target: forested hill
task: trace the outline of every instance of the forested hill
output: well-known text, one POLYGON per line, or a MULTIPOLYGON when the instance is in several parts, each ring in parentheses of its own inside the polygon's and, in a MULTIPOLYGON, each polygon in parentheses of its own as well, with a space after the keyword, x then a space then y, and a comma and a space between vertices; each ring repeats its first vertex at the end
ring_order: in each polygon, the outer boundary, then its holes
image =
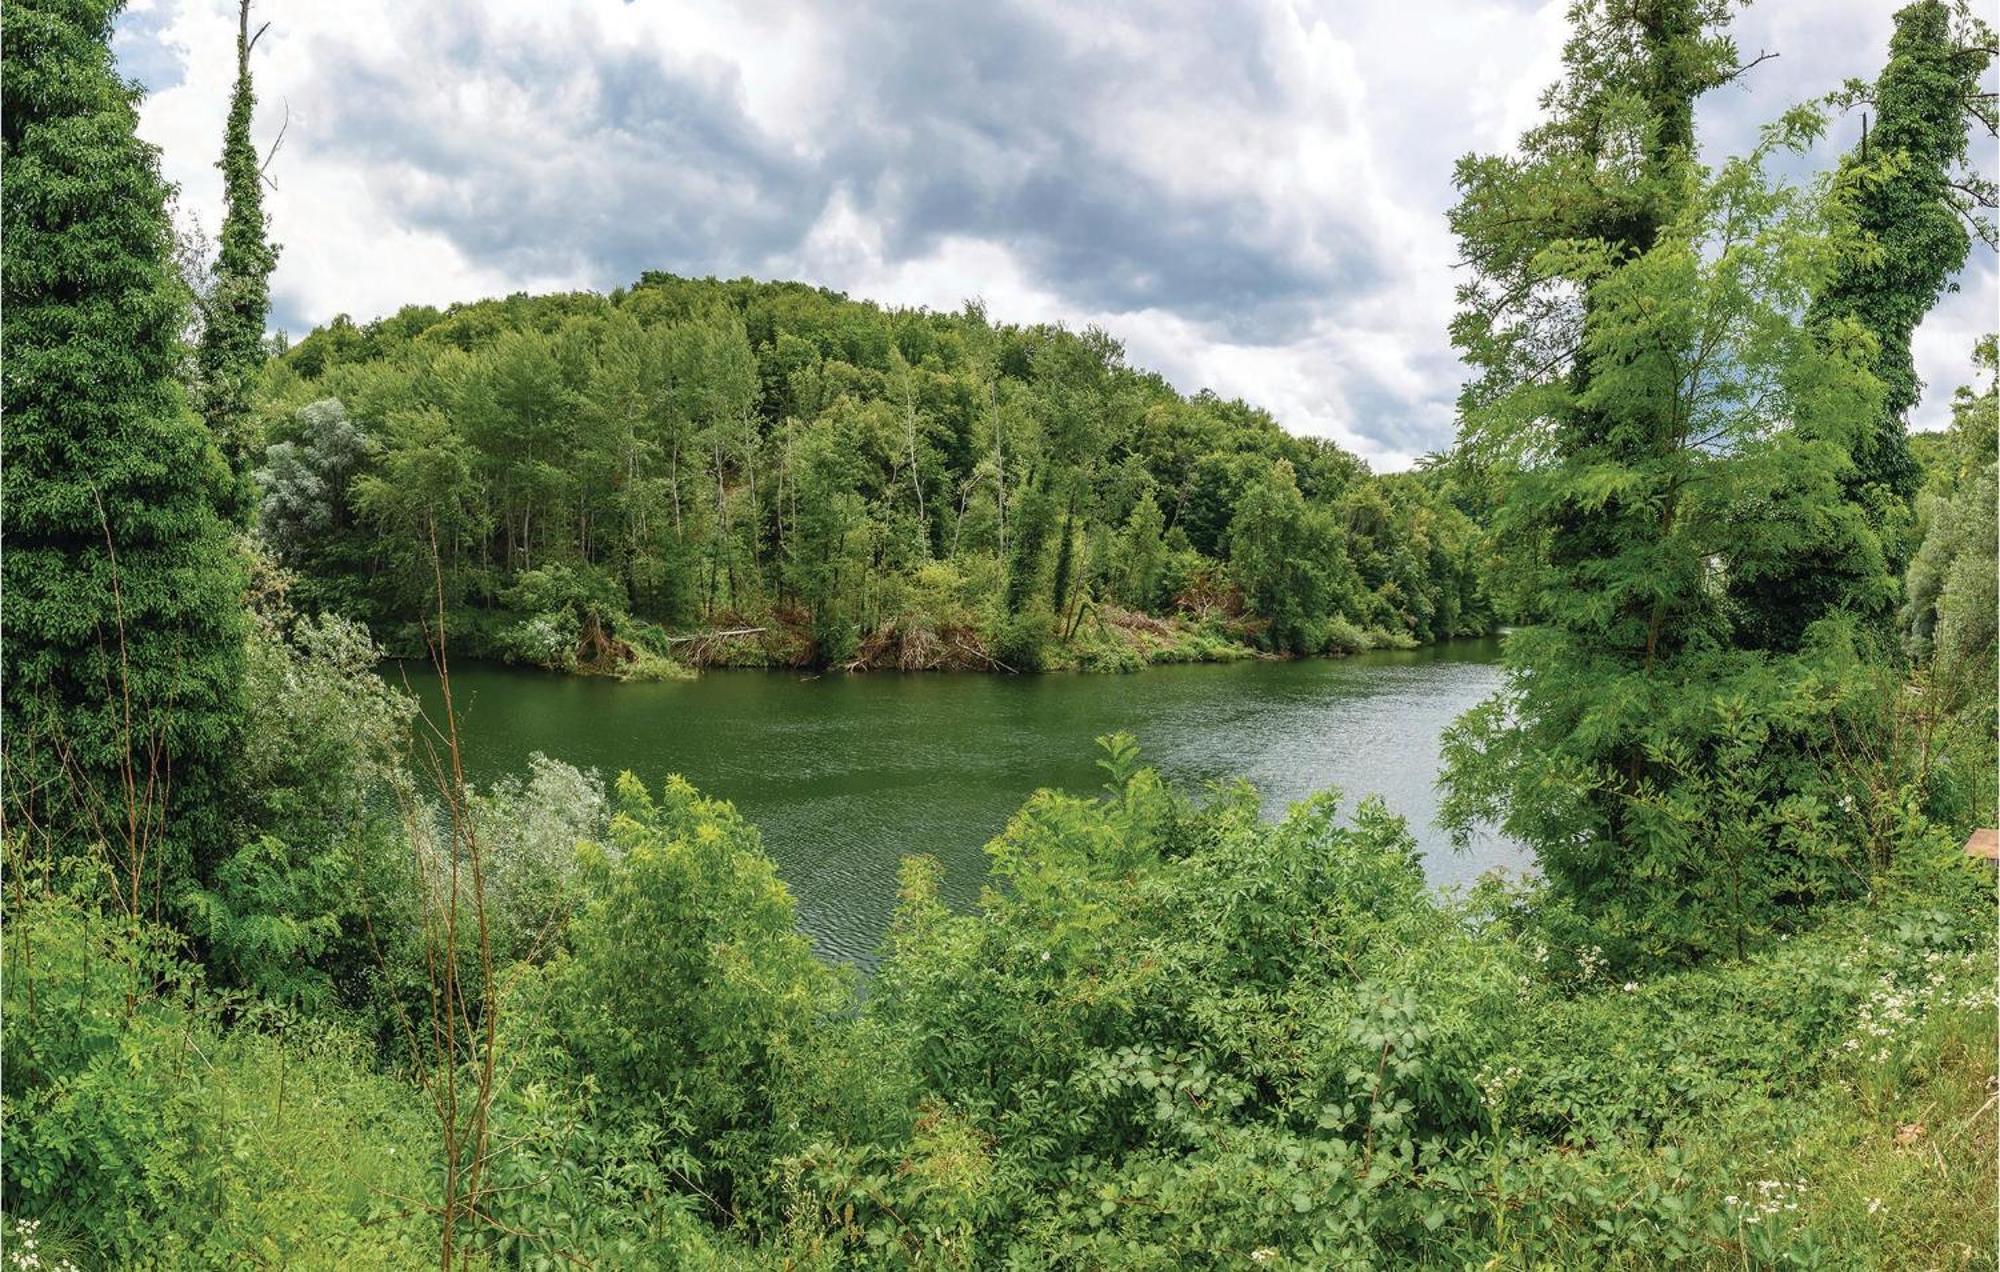
POLYGON ((366 617, 391 644, 416 644, 420 617, 433 612, 433 535, 460 646, 550 666, 633 672, 677 660, 844 666, 1109 667, 1264 650, 1300 654, 1417 643, 1491 629, 1472 501, 1440 473, 1381 475, 1328 441, 1290 435, 1263 410, 1206 394, 1184 398, 1158 375, 1127 366, 1120 343, 1102 331, 993 324, 976 304, 954 314, 889 309, 797 283, 701 280, 649 273, 630 289, 407 308, 364 327, 339 318, 274 357, 264 373, 261 530, 312 603, 366 617))

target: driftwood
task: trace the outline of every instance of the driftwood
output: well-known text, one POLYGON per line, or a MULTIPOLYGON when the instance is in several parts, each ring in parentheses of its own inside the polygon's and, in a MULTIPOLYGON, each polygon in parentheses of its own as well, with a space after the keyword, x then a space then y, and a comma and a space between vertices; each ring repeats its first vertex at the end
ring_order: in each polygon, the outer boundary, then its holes
POLYGON ((691 635, 667 637, 665 643, 670 645, 683 643, 702 642, 710 640, 762 634, 769 630, 764 627, 747 627, 732 629, 705 631, 691 635))

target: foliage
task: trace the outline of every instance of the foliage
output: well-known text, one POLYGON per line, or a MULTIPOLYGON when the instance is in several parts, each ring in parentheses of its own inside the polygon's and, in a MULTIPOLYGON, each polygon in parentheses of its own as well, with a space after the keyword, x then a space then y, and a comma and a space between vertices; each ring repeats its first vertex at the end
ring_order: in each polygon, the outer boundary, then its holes
POLYGON ((1974 360, 1987 379, 1983 389, 1960 388, 1955 400, 1952 426, 1943 439, 1943 451, 1918 503, 1919 546, 1907 573, 1902 618, 1908 652, 1925 681, 1924 722, 1938 727, 1934 744, 1942 777, 1954 790, 1958 826, 1993 825, 1996 812, 1996 663, 1996 583, 2000 570, 1996 562, 1996 482, 2000 482, 2000 464, 1995 455, 1995 429, 2000 426, 2000 374, 1996 373, 1995 340, 1990 335, 1981 341, 1974 360))
POLYGON ((416 1147, 424 1124, 412 1090, 394 1077, 373 1072, 366 1047, 336 1026, 257 1009, 250 1022, 223 1029, 224 1002, 203 992, 199 974, 172 956, 169 933, 112 919, 59 894, 10 901, 5 938, 7 1211, 49 1233, 66 1232, 82 1266, 239 1267, 244 1258, 317 1266, 404 1267, 423 1256, 431 1225, 420 1209, 426 1188, 416 1147))
POLYGON ((579 847, 604 840, 610 818, 601 781, 595 776, 537 753, 530 756, 526 777, 506 776, 473 798, 473 814, 480 827, 488 856, 487 883, 495 948, 502 962, 539 961, 564 945, 566 921, 582 901, 583 880, 577 867, 579 847))
POLYGON ((79 853, 108 840, 129 881, 128 905, 155 913, 210 866, 221 850, 229 764, 240 721, 242 569, 219 511, 229 498, 229 473, 177 380, 183 295, 175 275, 156 152, 136 136, 135 92, 117 76, 109 46, 112 3, 30 4, 10 10, 4 37, 4 270, 7 511, 6 596, 6 800, 9 826, 40 831, 50 851, 79 853))
POLYGON ((812 958, 809 942, 794 930, 792 901, 760 846, 757 834, 728 805, 703 798, 681 778, 669 779, 657 801, 628 773, 620 778, 607 847, 585 849, 587 898, 569 926, 570 954, 550 968, 551 1002, 567 1048, 618 1109, 647 1117, 668 1132, 660 1163, 727 1213, 738 1190, 751 1180, 772 1133, 764 1111, 783 1084, 800 1037, 831 1004, 834 977, 812 958))
POLYGON ((212 884, 188 895, 189 925, 207 944, 210 972, 217 981, 254 990, 270 1000, 327 1008, 339 998, 348 1008, 366 1008, 378 970, 365 928, 371 920, 385 924, 402 908, 407 872, 395 806, 409 794, 401 759, 415 704, 375 674, 379 653, 360 625, 331 617, 296 619, 279 612, 257 622, 246 650, 246 742, 237 759, 237 776, 245 795, 234 836, 240 846, 218 863, 212 884))
POLYGON ((522 572, 500 598, 512 611, 529 615, 503 630, 498 637, 499 652, 512 659, 561 671, 617 666, 629 658, 629 647, 614 635, 624 623, 622 590, 605 572, 588 566, 550 565, 522 572))
MULTIPOLYGON (((994 879, 977 910, 955 914, 938 902, 936 863, 912 859, 880 978, 857 1009, 793 929, 790 902, 734 810, 671 780, 656 799, 625 777, 606 847, 583 849, 585 899, 548 962, 509 973, 490 1176, 466 1248, 507 1265, 841 1266, 1270 1265, 1355 1267, 1488 1261, 1521 1266, 1923 1266, 1969 1258, 1991 1225, 1994 1020, 1990 877, 1919 820, 1873 906, 1822 910, 1821 925, 1731 964, 1621 982, 1600 950, 1575 942, 1575 904, 1543 886, 1486 882, 1462 900, 1435 898, 1402 823, 1367 802, 1346 819, 1330 794, 1264 824, 1248 787, 1217 788, 1200 804, 1147 769, 1132 738, 1104 738, 1101 795, 1037 794, 989 847, 994 879)), ((435 1247, 433 1131, 416 1089, 382 1074, 339 1030, 257 1010, 229 1029, 159 942, 57 896, 13 903, 7 922, 7 1208, 88 1240, 90 1255, 207 1265, 253 1251, 290 1262, 400 1265, 435 1247)), ((490 843, 510 816, 548 827, 557 809, 521 813, 528 789, 580 794, 577 775, 545 772, 481 808, 490 843)))
POLYGON ((406 310, 363 328, 342 320, 314 332, 270 365, 263 387, 274 426, 266 468, 267 535, 305 579, 304 598, 366 616, 386 641, 403 648, 429 613, 428 541, 436 533, 459 648, 569 668, 570 617, 524 599, 557 572, 588 580, 594 608, 665 628, 716 659, 838 666, 1066 667, 1095 662, 1090 614, 1106 603, 1171 622, 1206 623, 1218 598, 1211 586, 1231 573, 1232 525, 1246 491, 1283 461, 1315 530, 1300 568, 1322 583, 1311 621, 1259 611, 1283 595, 1275 581, 1258 593, 1229 644, 1282 627, 1272 646, 1303 652, 1332 613, 1402 643, 1491 630, 1474 522, 1429 474, 1379 478, 1329 443, 1287 435, 1263 412, 1205 395, 1189 399, 1125 364, 1122 349, 1102 331, 992 325, 976 306, 954 315, 889 311, 796 285, 647 276, 631 289, 406 310), (341 476, 315 457, 284 416, 325 397, 338 401, 372 443, 341 476), (943 623, 912 620, 906 602, 935 567, 1001 582, 943 623), (292 532, 295 504, 327 509, 337 524, 310 540, 292 532), (712 650, 718 629, 765 637, 712 650))
POLYGON ((1326 561, 1343 561, 1330 517, 1323 511, 1308 508, 1299 492, 1290 466, 1279 460, 1266 479, 1253 482, 1239 500, 1231 528, 1230 552, 1233 571, 1252 610, 1269 617, 1268 640, 1275 649, 1291 652, 1317 652, 1323 644, 1322 628, 1338 581, 1327 577, 1326 561))
MULTIPOLYGON (((1835 550, 1847 567, 1844 599, 1830 611, 1877 612, 1895 593, 1875 533, 1842 489, 1852 447, 1875 415, 1881 388, 1863 362, 1869 345, 1848 319, 1807 322, 1800 315, 1861 246, 1842 189, 1825 179, 1800 188, 1766 174, 1774 153, 1803 148, 1821 129, 1816 113, 1795 110, 1750 155, 1704 173, 1668 132, 1691 126, 1692 95, 1708 80, 1691 74, 1668 104, 1636 102, 1643 164, 1619 198, 1639 201, 1643 225, 1617 218, 1620 236, 1575 237, 1539 203, 1547 183, 1573 180, 1567 132, 1530 134, 1525 164, 1466 161, 1457 226, 1481 272, 1454 333, 1482 376, 1465 391, 1464 446, 1506 481, 1495 528, 1544 625, 1509 641, 1507 687, 1448 737, 1447 818, 1461 832, 1489 817, 1534 848, 1548 878, 1579 905, 1616 962, 1651 964, 1745 950, 1763 935, 1800 923, 1804 908, 1854 891, 1866 878, 1859 845, 1825 814, 1843 796, 1823 757, 1836 727, 1833 687, 1855 660, 1853 626, 1800 603, 1781 609, 1754 603, 1759 588, 1808 553, 1835 550)), ((1644 51, 1675 57, 1676 38, 1642 26, 1618 64, 1641 85, 1652 72, 1644 51)), ((1572 81, 1595 65, 1586 29, 1568 55, 1572 81)), ((1715 16, 1678 6, 1695 26, 1715 16)))
MULTIPOLYGON (((1897 11, 1887 63, 1873 85, 1850 89, 1874 110, 1874 128, 1844 164, 1844 178, 1854 183, 1856 219, 1880 255, 1853 253, 1814 299, 1816 317, 1854 319, 1876 339, 1872 370, 1885 389, 1875 427, 1855 446, 1855 486, 1881 485, 1891 499, 1908 505, 1922 478, 1906 452, 1905 418, 1920 396, 1911 346, 1913 332, 1966 262, 1970 248, 1966 219, 1986 215, 1974 210, 1983 192, 1990 207, 1986 181, 1963 171, 1968 162, 1968 116, 1989 116, 1993 106, 1981 102, 1981 80, 1993 57, 1994 33, 1980 19, 1941 0, 1920 0, 1897 11)), ((1990 242, 1994 231, 1974 218, 1971 231, 1990 242)))
POLYGON ((272 443, 264 452, 264 466, 253 475, 262 493, 257 526, 273 550, 287 559, 308 561, 352 527, 353 513, 348 496, 348 484, 370 454, 371 441, 348 416, 342 403, 327 397, 298 408, 288 439, 272 443))
MULTIPOLYGON (((1991 244, 1994 233, 1987 213, 1973 211, 1980 198, 1991 206, 1990 182, 1967 171, 1968 124, 1977 118, 1991 132, 1992 100, 1980 97, 1980 82, 1993 55, 1994 35, 1978 18, 1941 0, 1921 0, 1897 11, 1887 64, 1873 85, 1853 84, 1845 95, 1871 111, 1875 122, 1836 174, 1861 234, 1812 293, 1807 326, 1837 331, 1845 323, 1867 338, 1860 357, 1882 387, 1881 401, 1868 424, 1847 442, 1854 464, 1841 475, 1844 499, 1864 514, 1880 539, 1890 573, 1900 573, 1910 558, 1912 505, 1922 478, 1906 439, 1907 418, 1920 393, 1912 352, 1912 334, 1968 260, 1968 229, 1991 244)), ((1856 557, 1841 536, 1815 536, 1809 528, 1819 509, 1793 504, 1759 511, 1795 521, 1803 538, 1786 563, 1735 586, 1748 609, 1765 614, 1773 637, 1793 643, 1816 618, 1839 608, 1862 616, 1886 637, 1894 622, 1894 595, 1883 594, 1874 562, 1856 557)))
POLYGON ((814 1070, 792 1104, 806 1143, 782 1162, 784 1254, 861 1266, 1039 1266, 1052 1256, 1094 1266, 1505 1264, 1509 1266, 1782 1266, 1787 1259, 1896 1259, 1913 1221, 1934 1253, 1982 1239, 1992 1169, 1966 1139, 1992 1136, 1977 1099, 1954 1098, 1943 1162, 1972 1192, 1944 1214, 1891 1141, 1944 1080, 1976 1093, 1992 1074, 1990 889, 1937 833, 1906 854, 1879 910, 1838 911, 1822 928, 1735 965, 1620 983, 1600 951, 1566 943, 1572 906, 1548 890, 1487 884, 1461 903, 1431 897, 1400 823, 1366 804, 1343 826, 1331 796, 1302 803, 1277 827, 1259 823, 1247 792, 1217 791, 1203 808, 1165 787, 1123 737, 1105 739, 1106 794, 1094 800, 1042 792, 989 848, 995 880, 975 912, 954 915, 937 901, 935 862, 911 861, 886 961, 859 1019, 827 1028, 814 1070), (1818 1154, 1827 1142, 1859 1144, 1860 1153, 1818 1154))
POLYGON ((249 0, 239 0, 239 27, 236 44, 236 78, 231 96, 221 160, 225 212, 211 284, 201 299, 201 334, 196 361, 201 410, 215 441, 230 465, 235 482, 227 507, 246 525, 256 498, 250 472, 261 450, 256 437, 253 394, 265 358, 264 331, 269 305, 269 276, 276 264, 277 247, 270 242, 262 202, 264 174, 250 135, 256 100, 248 60, 261 31, 249 31, 249 0))
MULTIPOLYGON (((870 307, 794 285, 647 277, 615 295, 526 296, 326 325, 264 369, 263 536, 304 578, 227 543, 228 474, 173 384, 183 353, 155 170, 105 49, 111 5, 15 6, 5 25, 9 517, 6 868, 0 903, 0 1205, 7 1266, 670 1267, 1938 1267, 1990 1263, 1996 1199, 1994 876, 1958 844, 1993 809, 1996 412, 1992 339, 1928 464, 1903 612, 1907 667, 1881 648, 1901 499, 1884 428, 1909 406, 1896 363, 1943 260, 1935 174, 1964 157, 1956 99, 1988 57, 1927 2, 1904 10, 1880 94, 1882 152, 1800 187, 1767 172, 1821 129, 1816 112, 1788 114, 1754 153, 1709 172, 1693 163, 1695 98, 1738 75, 1723 0, 1580 1, 1548 117, 1513 154, 1465 160, 1455 224, 1472 267, 1454 334, 1473 369, 1458 452, 1386 478, 1240 404, 1173 393, 1103 334, 870 307), (1523 615, 1502 689, 1445 740, 1455 827, 1493 818, 1536 849, 1543 877, 1436 895, 1406 827, 1377 801, 1318 794, 1269 823, 1248 783, 1174 788, 1125 733, 1102 737, 1098 792, 1036 792, 993 840, 978 906, 948 908, 935 859, 910 858, 880 972, 866 993, 815 957, 754 826, 675 776, 656 795, 536 756, 525 774, 469 789, 456 717, 418 723, 347 604, 399 641, 444 618, 467 645, 569 669, 671 674, 660 651, 842 666, 1066 668, 1414 645, 1523 615)), ((224 163, 232 210, 211 313, 206 406, 241 424, 240 371, 270 261, 252 165, 246 5, 224 163)))

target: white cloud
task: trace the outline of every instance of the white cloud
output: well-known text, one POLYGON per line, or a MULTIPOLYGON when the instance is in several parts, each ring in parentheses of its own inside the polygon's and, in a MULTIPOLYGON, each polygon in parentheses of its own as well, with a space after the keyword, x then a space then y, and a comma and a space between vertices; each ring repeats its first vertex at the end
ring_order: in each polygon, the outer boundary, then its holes
MULTIPOLYGON (((258 137, 267 146, 290 113, 267 204, 284 251, 274 283, 274 311, 291 327, 522 290, 619 286, 645 268, 797 278, 886 302, 949 308, 978 295, 1004 320, 1098 323, 1126 341, 1130 357, 1190 391, 1205 387, 1264 406, 1293 430, 1332 437, 1387 468, 1449 443, 1460 370, 1447 342, 1456 253, 1444 221, 1457 156, 1510 145, 1558 69, 1564 0, 1268 0, 1217 11, 1142 0, 1111 13, 1044 0, 966 8, 893 0, 824 11, 791 4, 591 0, 414 5, 388 0, 320 0, 261 6, 272 27, 257 49, 258 137)), ((121 23, 118 47, 126 69, 153 85, 141 121, 189 210, 212 232, 220 220, 216 152, 233 64, 234 5, 227 0, 136 0, 121 23)), ((1736 20, 1740 48, 1782 55, 1703 103, 1702 128, 1713 150, 1737 150, 1786 105, 1880 68, 1892 9, 1878 0, 1766 0, 1736 20)), ((1994 326, 2000 273, 1983 252, 1917 335, 1918 372, 1932 385, 1915 423, 1939 426, 1975 335, 1994 326)))

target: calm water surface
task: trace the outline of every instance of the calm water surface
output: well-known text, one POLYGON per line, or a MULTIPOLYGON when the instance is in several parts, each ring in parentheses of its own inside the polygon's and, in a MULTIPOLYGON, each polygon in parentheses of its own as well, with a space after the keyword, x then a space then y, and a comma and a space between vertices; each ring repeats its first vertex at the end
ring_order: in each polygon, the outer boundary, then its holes
MULTIPOLYGON (((1410 821, 1434 884, 1465 884, 1494 866, 1523 869, 1530 859, 1521 847, 1489 836, 1460 853, 1434 825, 1440 732, 1497 685, 1499 641, 1493 638, 1343 659, 1154 668, 1132 675, 871 674, 807 679, 787 672, 719 671, 682 684, 629 684, 465 663, 453 671, 464 726, 469 778, 481 783, 518 768, 536 751, 610 776, 629 768, 652 785, 678 771, 709 794, 729 799, 757 826, 797 901, 800 922, 824 955, 870 964, 893 909, 898 861, 907 853, 930 853, 945 863, 945 899, 962 908, 975 900, 985 873, 984 845, 1038 786, 1093 793, 1103 779, 1093 738, 1121 728, 1137 735, 1146 758, 1172 780, 1194 783, 1241 774, 1258 787, 1268 817, 1314 791, 1337 786, 1353 801, 1373 792, 1410 821)), ((436 704, 435 679, 414 663, 404 669, 428 707, 436 704)))

